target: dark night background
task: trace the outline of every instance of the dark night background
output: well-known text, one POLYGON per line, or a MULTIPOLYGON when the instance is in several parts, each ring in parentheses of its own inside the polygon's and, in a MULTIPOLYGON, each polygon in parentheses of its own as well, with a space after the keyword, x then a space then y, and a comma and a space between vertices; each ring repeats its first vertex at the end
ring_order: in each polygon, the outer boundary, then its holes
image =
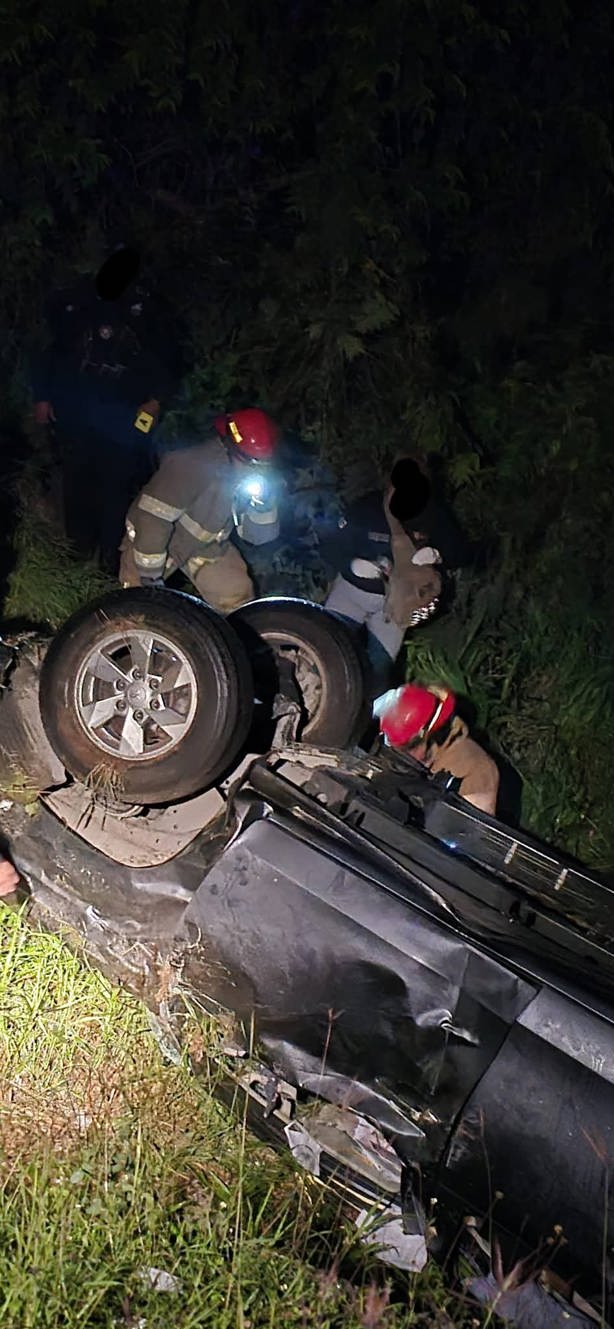
POLYGON ((135 242, 147 258, 147 276, 168 311, 168 341, 180 336, 187 375, 184 409, 260 403, 316 444, 341 471, 358 456, 386 460, 410 440, 443 459, 450 498, 484 552, 482 571, 463 579, 453 613, 414 637, 409 657, 413 673, 442 673, 472 698, 480 726, 516 766, 524 782, 524 819, 542 834, 598 863, 614 861, 612 804, 614 563, 611 529, 614 496, 612 184, 614 9, 610 3, 407 1, 236 0, 232 3, 75 0, 7 0, 0 23, 0 190, 3 525, 4 555, 17 538, 17 566, 4 615, 15 613, 25 586, 24 559, 51 567, 56 555, 31 513, 16 511, 15 480, 33 457, 24 356, 40 334, 41 303, 50 286, 97 269, 109 240, 135 242))

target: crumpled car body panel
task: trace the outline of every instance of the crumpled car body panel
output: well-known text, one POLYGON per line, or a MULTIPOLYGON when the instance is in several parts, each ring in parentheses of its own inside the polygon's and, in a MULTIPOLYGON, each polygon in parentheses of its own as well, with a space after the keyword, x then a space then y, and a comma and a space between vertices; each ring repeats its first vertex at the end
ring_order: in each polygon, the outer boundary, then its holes
MULTIPOLYGON (((447 1134, 468 1093, 487 1068, 510 1027, 535 994, 535 989, 455 935, 411 912, 394 893, 366 880, 339 858, 330 857, 267 818, 248 826, 207 874, 184 913, 185 939, 201 938, 207 963, 213 957, 231 981, 214 994, 223 1006, 232 1006, 244 1021, 254 1017, 256 1036, 287 1079, 312 1090, 336 1082, 335 1097, 370 1115, 371 1095, 388 1102, 390 1129, 401 1132, 406 1118, 412 1160, 421 1154, 410 1114, 416 1104, 435 1105, 440 1133, 447 1134)), ((189 955, 184 978, 197 990, 204 985, 198 974, 198 944, 189 955)))
MULTIPOLYGON (((441 915, 430 892, 411 898, 393 863, 375 874, 366 856, 361 868, 352 845, 307 833, 303 823, 261 797, 247 780, 233 803, 235 814, 213 852, 206 831, 170 863, 143 870, 112 863, 45 809, 13 830, 14 857, 33 887, 33 916, 48 927, 68 927, 74 944, 111 977, 121 981, 173 1025, 173 1001, 161 988, 161 971, 170 964, 203 1009, 235 1012, 271 1081, 293 1087, 298 1103, 323 1100, 374 1123, 397 1154, 401 1173, 440 1199, 440 1210, 455 1215, 495 1211, 498 1230, 514 1250, 533 1248, 561 1222, 569 1243, 557 1260, 561 1271, 581 1277, 588 1291, 597 1288, 614 1110, 614 1020, 590 998, 583 1004, 560 976, 547 982, 530 960, 510 962, 474 937, 453 910, 441 915)), ((397 1203, 408 1211, 402 1183, 397 1203)), ((361 1188, 364 1195, 379 1193, 374 1185, 361 1188)))
MULTIPOLYGON (((407 1231, 436 1195, 440 1230, 469 1214, 489 1214, 512 1255, 534 1249, 561 1223, 567 1242, 554 1262, 592 1295, 600 1292, 604 1224, 614 1217, 609 1193, 614 1121, 614 894, 608 887, 502 827, 492 819, 468 814, 466 805, 409 764, 293 745, 253 764, 234 789, 221 791, 227 809, 172 857, 152 866, 127 866, 88 844, 86 824, 72 831, 44 804, 33 818, 14 806, 2 819, 15 861, 31 886, 31 920, 66 933, 67 940, 112 978, 132 989, 180 1042, 185 994, 202 1011, 229 1012, 243 1025, 243 1043, 226 1060, 221 1090, 246 1092, 253 1124, 325 1176, 335 1171, 347 1193, 389 1205, 398 1174, 397 1208, 407 1231), (335 1153, 334 1133, 346 1143, 335 1153)), ((38 740, 35 690, 39 644, 31 657, 12 659, 4 668, 21 668, 19 687, 4 691, 0 748, 41 788, 64 783, 54 758, 38 740)))

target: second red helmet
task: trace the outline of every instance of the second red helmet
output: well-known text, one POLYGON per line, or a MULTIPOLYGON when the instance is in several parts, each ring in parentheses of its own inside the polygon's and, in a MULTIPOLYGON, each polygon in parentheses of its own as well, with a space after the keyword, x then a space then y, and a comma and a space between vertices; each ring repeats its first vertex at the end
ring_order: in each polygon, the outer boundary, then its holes
POLYGON ((246 408, 227 415, 218 417, 215 422, 216 431, 235 447, 239 455, 250 461, 266 462, 272 459, 280 434, 279 426, 267 413, 257 408, 246 408))
POLYGON ((445 725, 454 713, 456 702, 455 694, 441 687, 436 690, 413 684, 406 684, 385 694, 376 701, 373 708, 374 714, 379 720, 380 730, 392 746, 401 746, 424 739, 445 725))

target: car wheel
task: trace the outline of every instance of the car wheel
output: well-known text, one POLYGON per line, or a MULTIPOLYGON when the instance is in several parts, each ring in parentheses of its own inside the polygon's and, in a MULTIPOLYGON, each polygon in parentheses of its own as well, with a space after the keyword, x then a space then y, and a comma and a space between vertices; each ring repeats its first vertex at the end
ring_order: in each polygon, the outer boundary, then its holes
POLYGON ((90 783, 118 801, 154 805, 178 800, 204 790, 228 771, 245 742, 253 716, 253 680, 244 647, 224 618, 194 597, 169 590, 136 588, 115 592, 78 612, 66 623, 50 645, 40 676, 40 703, 44 729, 55 752, 73 778, 90 783))
POLYGON ((299 736, 304 742, 342 747, 357 741, 365 720, 365 667, 354 635, 345 622, 319 605, 292 598, 275 597, 249 603, 230 614, 229 620, 247 648, 253 672, 256 700, 261 703, 265 718, 270 716, 271 703, 280 686, 280 665, 282 660, 290 662, 300 698, 303 715, 299 736))

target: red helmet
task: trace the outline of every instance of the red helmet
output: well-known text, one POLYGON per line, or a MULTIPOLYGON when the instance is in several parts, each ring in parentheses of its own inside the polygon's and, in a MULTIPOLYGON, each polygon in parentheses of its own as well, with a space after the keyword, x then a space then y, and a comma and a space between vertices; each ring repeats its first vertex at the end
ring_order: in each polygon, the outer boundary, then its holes
POLYGON ((250 461, 266 462, 272 459, 280 431, 274 420, 265 412, 257 408, 247 408, 215 419, 215 428, 221 437, 231 442, 244 459, 250 461))
POLYGON ((392 746, 403 746, 414 742, 427 740, 428 736, 444 726, 454 713, 456 702, 455 694, 444 688, 431 689, 413 684, 406 684, 385 694, 375 702, 373 710, 380 723, 380 733, 384 734, 392 746))

